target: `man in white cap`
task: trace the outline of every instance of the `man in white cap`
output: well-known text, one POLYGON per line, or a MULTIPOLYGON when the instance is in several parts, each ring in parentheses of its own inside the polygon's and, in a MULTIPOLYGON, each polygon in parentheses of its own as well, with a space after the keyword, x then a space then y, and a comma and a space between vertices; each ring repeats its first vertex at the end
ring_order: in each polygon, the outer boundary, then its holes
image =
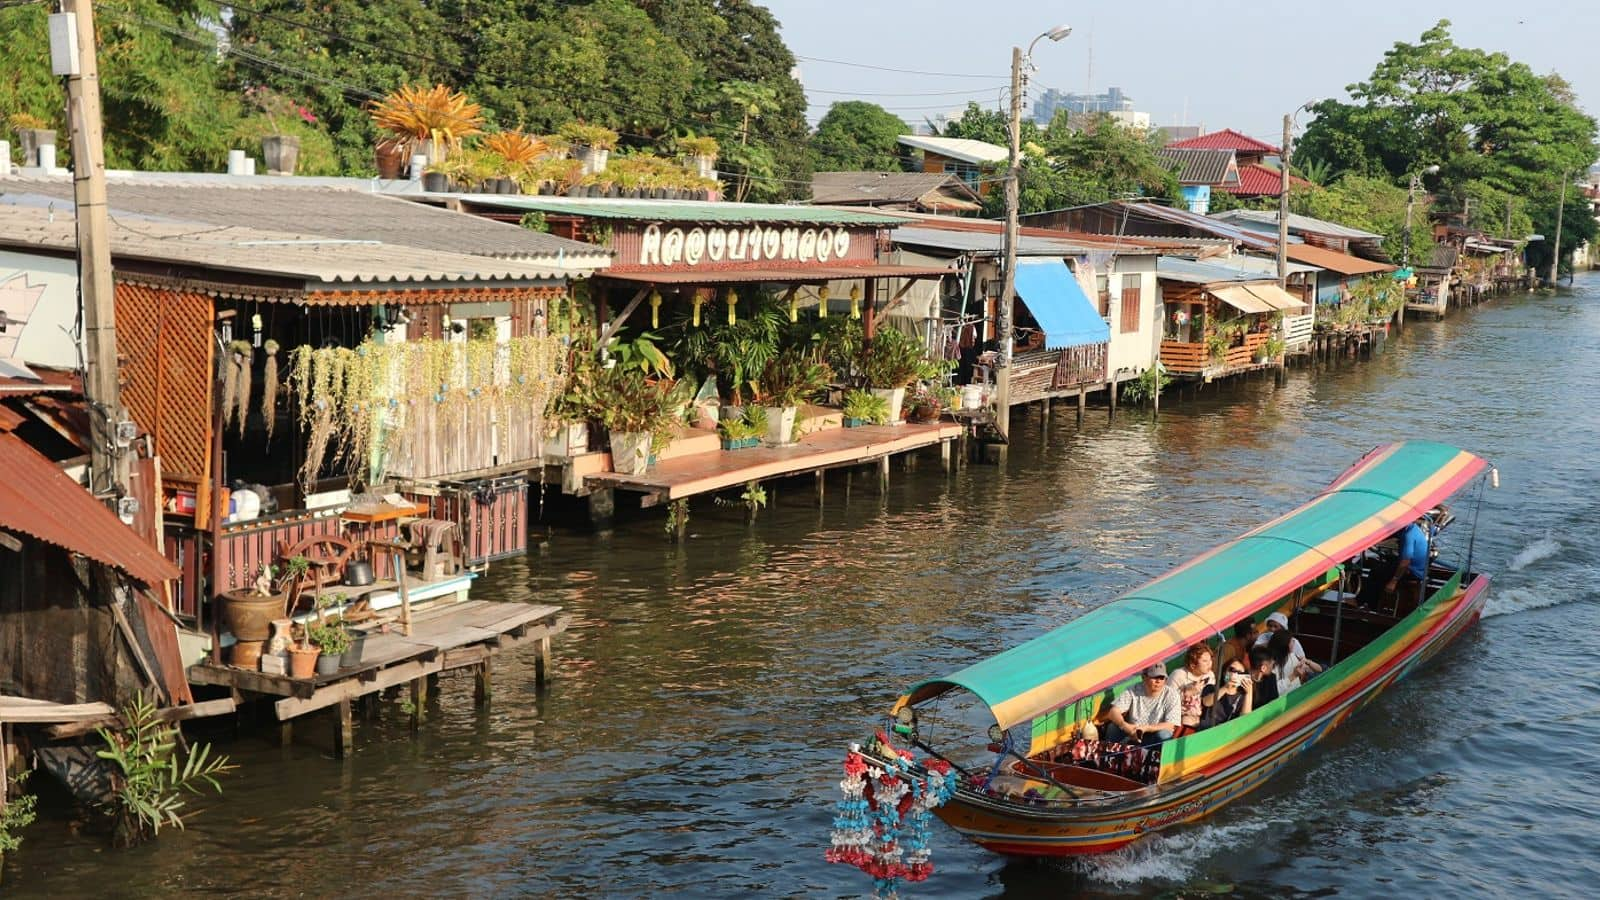
POLYGON ((1143 670, 1140 684, 1129 687, 1115 698, 1108 714, 1108 721, 1102 732, 1102 739, 1110 742, 1153 744, 1172 738, 1181 723, 1181 706, 1178 692, 1167 688, 1167 671, 1159 664, 1151 664, 1143 670))
MULTIPOLYGON (((1295 686, 1309 676, 1304 672, 1319 673, 1324 669, 1321 665, 1308 659, 1300 642, 1291 635, 1289 642, 1289 659, 1278 662, 1279 682, 1292 682, 1295 686)), ((1273 636, 1280 632, 1289 632, 1289 621, 1287 616, 1280 612, 1273 612, 1266 619, 1265 631, 1258 635, 1253 646, 1258 647, 1267 647, 1273 636)))

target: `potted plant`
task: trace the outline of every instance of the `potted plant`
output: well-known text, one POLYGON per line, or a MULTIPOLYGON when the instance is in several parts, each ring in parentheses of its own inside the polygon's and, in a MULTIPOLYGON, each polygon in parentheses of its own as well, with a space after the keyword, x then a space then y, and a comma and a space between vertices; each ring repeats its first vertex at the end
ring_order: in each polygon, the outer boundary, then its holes
POLYGON ((222 594, 221 615, 227 629, 239 642, 259 642, 268 639, 271 621, 286 614, 290 588, 309 570, 309 560, 303 556, 296 556, 288 560, 276 573, 271 565, 263 565, 251 587, 243 590, 226 591, 222 594))
POLYGON ((410 138, 396 135, 390 135, 376 141, 374 147, 375 161, 379 179, 394 180, 404 177, 408 169, 413 143, 410 138))
POLYGON ((315 670, 317 675, 328 675, 335 674, 341 666, 343 654, 350 649, 352 643, 350 634, 343 620, 340 618, 330 622, 323 622, 307 625, 308 641, 317 648, 320 655, 315 658, 315 670))
POLYGON ((370 114, 374 125, 380 130, 412 141, 424 151, 430 164, 441 161, 466 138, 481 133, 483 122, 482 108, 464 94, 439 84, 431 88, 403 86, 371 105, 370 114))
POLYGON ((26 112, 19 112, 8 116, 8 124, 16 134, 23 159, 23 166, 33 166, 38 164, 38 148, 45 145, 56 145, 56 131, 49 128, 46 120, 26 112))
POLYGON ((289 646, 289 674, 291 678, 302 679, 311 678, 317 671, 317 659, 321 652, 320 648, 308 640, 289 646))
POLYGON ((1280 335, 1274 334, 1265 342, 1263 349, 1267 359, 1276 359, 1282 356, 1286 350, 1286 342, 1280 335))
POLYGON ((587 124, 579 121, 572 121, 561 127, 560 136, 569 142, 574 157, 582 163, 584 175, 602 172, 606 169, 610 151, 617 146, 618 133, 604 126, 587 124))
POLYGON ((914 422, 930 422, 937 421, 946 405, 945 399, 940 389, 924 384, 918 386, 907 399, 908 419, 914 422))
POLYGON ((590 413, 596 415, 608 430, 614 472, 632 475, 642 474, 648 467, 651 458, 668 440, 674 420, 671 392, 672 383, 665 379, 651 379, 640 369, 614 363, 611 368, 599 370, 595 382, 594 408, 590 413))
POLYGON ((886 424, 889 420, 889 404, 886 399, 864 390, 849 390, 845 395, 843 407, 843 423, 845 427, 857 427, 870 424, 886 424))
POLYGON ((764 436, 768 444, 785 445, 794 442, 794 427, 799 405, 826 387, 832 378, 832 370, 796 345, 781 351, 766 364, 759 380, 764 408, 769 428, 764 436))
POLYGON ((702 179, 713 179, 714 167, 720 147, 715 138, 708 136, 698 136, 692 134, 675 140, 676 149, 690 160, 698 177, 702 179))
MULTIPOLYGON (((742 414, 741 416, 725 419, 718 423, 717 429, 720 437, 722 449, 727 451, 743 449, 759 445, 760 437, 756 427, 742 414)), ((752 407, 752 412, 758 408, 752 407)))
POLYGON ((887 401, 889 408, 889 424, 900 422, 906 387, 919 377, 926 361, 922 347, 915 339, 893 328, 887 328, 874 337, 865 362, 865 373, 870 390, 887 401))

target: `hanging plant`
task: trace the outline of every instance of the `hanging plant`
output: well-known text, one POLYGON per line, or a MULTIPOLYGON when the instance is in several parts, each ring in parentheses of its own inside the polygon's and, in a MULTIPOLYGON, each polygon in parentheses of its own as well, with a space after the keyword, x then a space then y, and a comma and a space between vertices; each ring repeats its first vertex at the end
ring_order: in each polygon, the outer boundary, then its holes
POLYGON ((236 405, 235 412, 238 420, 239 434, 242 439, 247 424, 252 386, 254 348, 248 341, 238 340, 231 344, 233 351, 233 365, 237 368, 235 401, 236 405))
POLYGON ((262 344, 265 355, 262 409, 267 437, 270 442, 275 426, 278 394, 281 385, 279 378, 277 354, 281 347, 275 339, 268 339, 262 344))

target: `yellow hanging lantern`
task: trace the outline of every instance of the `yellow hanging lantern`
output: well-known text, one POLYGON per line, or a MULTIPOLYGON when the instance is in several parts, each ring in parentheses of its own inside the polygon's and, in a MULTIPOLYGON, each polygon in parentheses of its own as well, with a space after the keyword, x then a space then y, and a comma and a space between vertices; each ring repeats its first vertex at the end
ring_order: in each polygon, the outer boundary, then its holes
POLYGON ((859 285, 853 285, 850 294, 851 308, 850 315, 852 319, 861 319, 861 314, 859 303, 861 296, 861 289, 859 285))
POLYGON ((798 321, 798 308, 795 290, 789 293, 789 320, 792 324, 798 321))
POLYGON ((727 323, 731 325, 735 324, 737 320, 736 307, 738 300, 737 293, 730 289, 727 293, 726 301, 727 303, 727 323))
POLYGON ((649 302, 651 307, 652 325, 652 329, 659 328, 659 309, 663 301, 662 296, 659 291, 652 291, 649 297, 649 302))
POLYGON ((825 284, 818 288, 817 292, 819 300, 819 319, 826 319, 828 316, 829 287, 825 284))
POLYGON ((698 292, 696 292, 693 298, 692 307, 692 323, 694 327, 700 327, 701 323, 701 308, 705 301, 705 297, 698 292))

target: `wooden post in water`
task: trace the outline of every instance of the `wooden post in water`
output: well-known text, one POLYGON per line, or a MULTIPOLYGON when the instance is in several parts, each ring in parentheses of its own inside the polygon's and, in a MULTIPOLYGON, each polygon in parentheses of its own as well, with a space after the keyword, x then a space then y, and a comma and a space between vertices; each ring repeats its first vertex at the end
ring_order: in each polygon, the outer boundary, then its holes
POLYGON ((946 475, 950 473, 952 466, 952 440, 947 438, 940 441, 940 450, 942 467, 946 475))
POLYGON ((428 682, 426 676, 410 680, 409 685, 409 700, 411 705, 410 720, 411 727, 414 731, 419 728, 425 716, 425 707, 428 695, 428 682))
POLYGON ((349 756, 353 751, 353 717, 352 704, 350 698, 346 697, 338 701, 336 709, 334 752, 335 758, 343 759, 349 756))
POLYGON ((1048 397, 1040 400, 1040 430, 1042 434, 1048 431, 1051 411, 1051 401, 1048 397))
POLYGON ((879 475, 879 482, 880 492, 886 491, 889 485, 890 477, 890 470, 889 455, 884 455, 878 459, 877 463, 879 475))
POLYGON ((552 638, 547 634, 539 639, 535 661, 536 669, 535 673, 536 683, 536 690, 542 690, 546 687, 550 674, 553 669, 553 663, 551 658, 552 646, 552 638))
POLYGON ((824 506, 825 496, 825 470, 820 468, 815 470, 814 476, 816 495, 816 504, 819 508, 824 506))
POLYGON ((1080 384, 1077 395, 1077 405, 1076 422, 1077 426, 1081 428, 1084 423, 1086 411, 1086 389, 1080 384))
POLYGON ((481 709, 488 705, 492 691, 492 660, 487 659, 475 666, 475 682, 474 699, 476 707, 481 709))
POLYGON ((1118 382, 1114 374, 1110 380, 1108 386, 1108 419, 1114 421, 1116 413, 1118 400, 1118 382))

